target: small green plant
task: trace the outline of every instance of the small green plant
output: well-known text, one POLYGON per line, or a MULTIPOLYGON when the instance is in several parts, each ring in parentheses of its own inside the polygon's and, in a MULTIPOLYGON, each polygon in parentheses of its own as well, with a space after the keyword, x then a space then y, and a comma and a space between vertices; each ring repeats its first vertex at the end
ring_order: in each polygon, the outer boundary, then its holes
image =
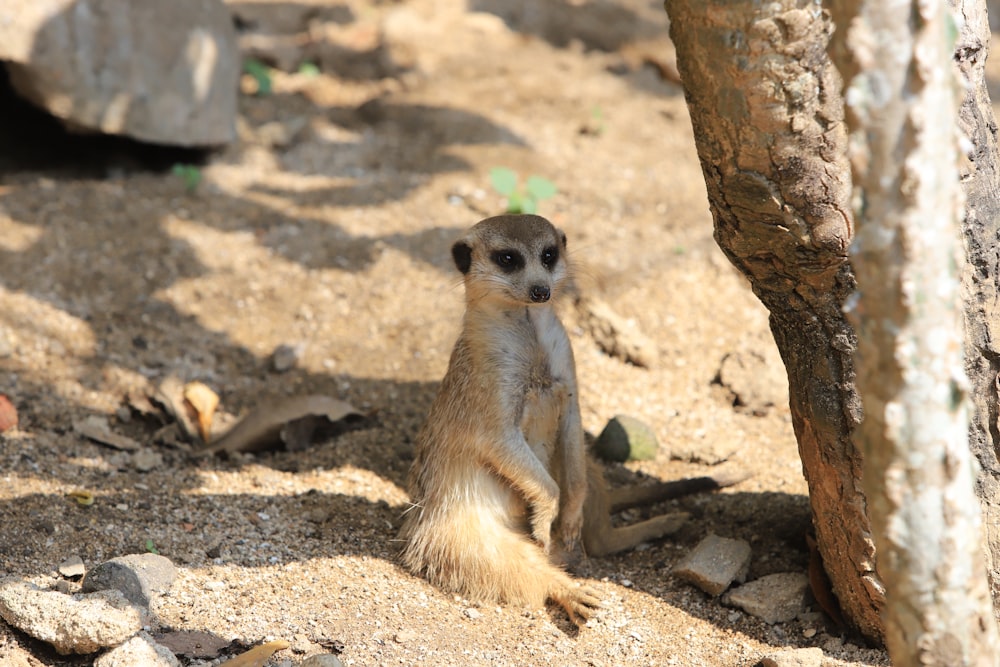
POLYGON ((155 545, 154 541, 151 539, 147 539, 144 546, 147 552, 153 554, 159 554, 159 552, 155 545))
POLYGON ((591 109, 590 116, 590 120, 585 129, 585 134, 591 134, 595 136, 601 136, 605 130, 605 119, 603 110, 600 106, 596 106, 591 109))
POLYGON ((308 61, 304 61, 299 65, 298 74, 311 78, 318 76, 321 72, 319 67, 315 63, 308 61))
POLYGON ((507 212, 532 214, 537 213, 539 201, 553 197, 557 192, 556 186, 549 180, 536 175, 529 177, 525 183, 523 190, 519 185, 519 178, 516 172, 506 167, 495 167, 490 172, 490 183, 496 191, 507 198, 507 212))
POLYGON ((249 58, 243 62, 243 71, 254 79, 257 85, 256 95, 261 96, 266 96, 271 94, 272 90, 272 80, 270 68, 263 63, 255 59, 249 58))
POLYGON ((184 184, 185 188, 189 193, 195 191, 200 183, 202 178, 202 172, 198 166, 191 164, 182 164, 178 163, 173 166, 172 170, 173 174, 179 177, 184 184))

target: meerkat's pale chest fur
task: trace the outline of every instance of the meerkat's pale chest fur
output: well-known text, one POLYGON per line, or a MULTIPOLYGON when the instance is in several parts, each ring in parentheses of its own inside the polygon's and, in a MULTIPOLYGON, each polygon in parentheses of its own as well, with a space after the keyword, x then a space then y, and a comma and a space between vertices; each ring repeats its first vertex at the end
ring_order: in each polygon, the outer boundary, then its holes
POLYGON ((673 513, 619 529, 610 525, 610 510, 719 486, 716 481, 689 480, 616 490, 611 497, 605 490, 599 468, 588 464, 580 416, 575 365, 569 339, 552 306, 567 277, 566 236, 542 217, 523 215, 490 217, 474 226, 451 250, 457 267, 465 275, 466 309, 461 333, 454 347, 447 372, 419 436, 409 482, 413 506, 405 516, 400 536, 407 542, 401 557, 406 566, 438 586, 480 601, 542 606, 549 599, 561 605, 576 623, 588 618, 600 602, 594 590, 578 584, 557 564, 557 553, 572 552, 580 539, 589 555, 612 553, 676 530, 686 515, 673 513))

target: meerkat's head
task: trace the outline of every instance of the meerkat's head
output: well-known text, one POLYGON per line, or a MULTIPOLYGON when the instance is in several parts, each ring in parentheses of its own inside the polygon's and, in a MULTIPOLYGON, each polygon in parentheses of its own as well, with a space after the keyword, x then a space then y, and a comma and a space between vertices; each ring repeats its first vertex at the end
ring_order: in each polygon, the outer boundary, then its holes
POLYGON ((565 254, 567 237, 546 219, 535 215, 503 215, 486 219, 473 226, 465 236, 452 246, 452 255, 457 268, 463 273, 468 303, 495 300, 514 305, 534 305, 547 303, 566 279, 568 272, 565 254))

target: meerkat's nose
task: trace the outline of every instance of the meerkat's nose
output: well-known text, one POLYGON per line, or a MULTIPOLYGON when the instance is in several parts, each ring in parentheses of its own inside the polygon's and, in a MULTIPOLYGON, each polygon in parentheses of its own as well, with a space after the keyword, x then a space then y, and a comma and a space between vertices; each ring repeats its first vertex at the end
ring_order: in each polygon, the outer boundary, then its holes
POLYGON ((549 300, 551 293, 549 287, 542 285, 535 285, 531 287, 529 292, 531 300, 536 303, 543 303, 549 300))

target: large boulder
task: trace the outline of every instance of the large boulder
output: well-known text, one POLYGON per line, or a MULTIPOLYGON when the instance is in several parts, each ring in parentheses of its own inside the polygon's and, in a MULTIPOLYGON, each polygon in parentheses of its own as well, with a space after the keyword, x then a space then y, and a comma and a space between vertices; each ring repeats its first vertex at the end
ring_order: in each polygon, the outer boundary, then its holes
POLYGON ((234 138, 240 59, 232 16, 220 0, 4 0, 0 13, 0 60, 4 60, 14 89, 26 99, 64 121, 67 126, 113 134, 126 135, 142 141, 190 147, 222 145, 234 138))

